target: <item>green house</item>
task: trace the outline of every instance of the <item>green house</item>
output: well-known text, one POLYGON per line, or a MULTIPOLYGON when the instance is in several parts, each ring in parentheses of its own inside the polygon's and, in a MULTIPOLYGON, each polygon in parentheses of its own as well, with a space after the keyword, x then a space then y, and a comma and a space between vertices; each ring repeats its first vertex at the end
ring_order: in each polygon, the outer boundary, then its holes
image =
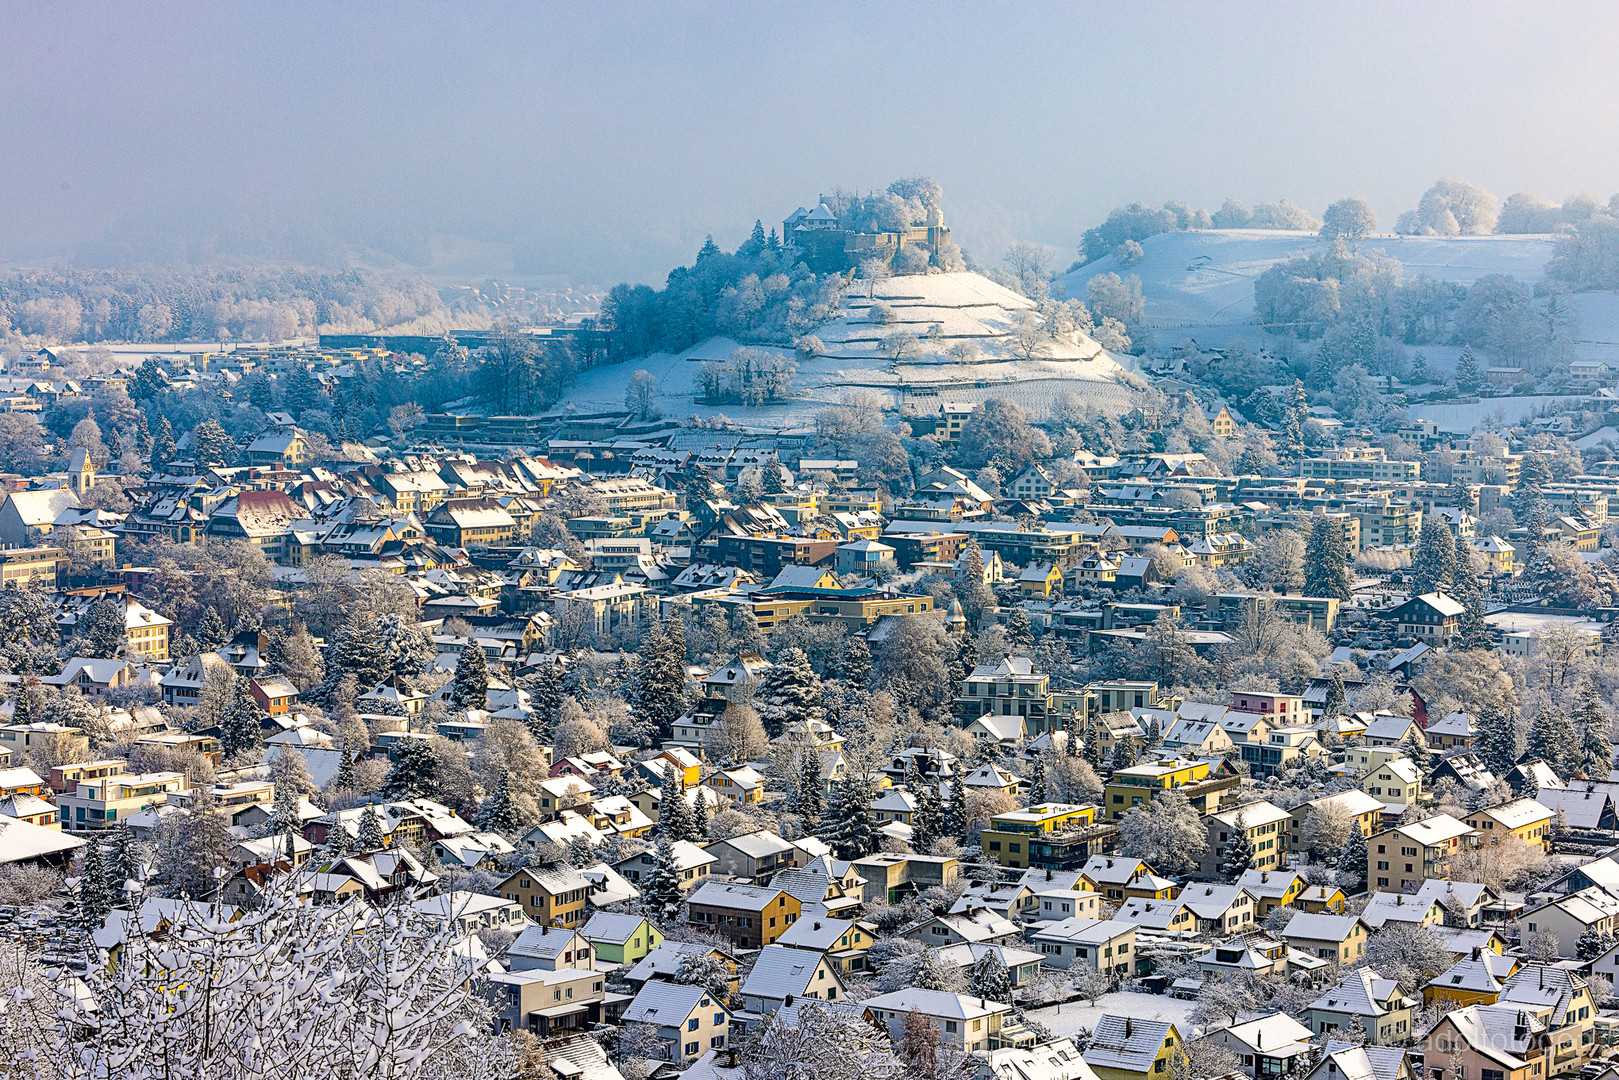
POLYGON ((646 919, 641 916, 606 912, 598 912, 592 916, 579 933, 593 945, 598 961, 617 964, 635 964, 664 940, 664 936, 646 919))

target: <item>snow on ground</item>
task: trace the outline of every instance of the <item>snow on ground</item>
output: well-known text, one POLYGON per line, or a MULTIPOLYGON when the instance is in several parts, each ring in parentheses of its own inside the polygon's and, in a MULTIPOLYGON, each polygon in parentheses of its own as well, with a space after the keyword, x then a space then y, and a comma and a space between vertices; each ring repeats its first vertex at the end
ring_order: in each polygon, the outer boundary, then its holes
POLYGON ((870 297, 859 281, 847 294, 837 317, 814 331, 826 346, 826 356, 798 361, 798 397, 792 402, 757 407, 701 405, 697 400, 703 360, 726 360, 739 343, 724 337, 709 339, 680 354, 660 353, 635 361, 583 372, 565 400, 581 409, 622 407, 626 383, 635 370, 646 370, 658 379, 660 411, 673 418, 719 413, 748 423, 793 425, 808 423, 816 410, 835 403, 850 389, 872 390, 891 408, 909 402, 930 411, 940 399, 976 401, 1005 396, 1030 410, 1037 419, 1045 417, 1059 394, 1071 391, 1096 407, 1123 412, 1131 406, 1136 388, 1145 385, 1134 372, 1134 358, 1109 353, 1084 334, 1070 341, 1049 344, 1041 357, 1029 361, 1016 356, 1009 337, 1016 311, 1034 306, 1027 299, 975 273, 958 273, 895 277, 875 284, 870 297), (897 363, 880 354, 880 339, 898 329, 921 335, 938 326, 919 360, 897 363), (981 348, 981 360, 967 365, 949 360, 945 352, 957 342, 972 342, 981 348), (893 309, 894 322, 874 323, 869 315, 878 300, 893 309))
POLYGON ((1504 425, 1512 425, 1535 413, 1539 409, 1567 401, 1564 397, 1545 395, 1485 398, 1469 403, 1443 402, 1418 403, 1407 407, 1409 417, 1431 420, 1443 431, 1457 433, 1471 433, 1483 421, 1493 417, 1504 425))
POLYGON ((1196 1005, 1195 1000, 1129 992, 1116 992, 1099 997, 1094 1005, 1079 1001, 1027 1011, 1028 1015, 1052 1031, 1054 1036, 1076 1035, 1080 1030, 1093 1030, 1103 1014, 1121 1015, 1140 1020, 1165 1020, 1173 1022, 1184 1037, 1192 1028, 1191 1015, 1196 1005))
MULTIPOLYGON (((1067 274, 1063 279, 1068 295, 1083 299, 1089 278, 1108 272, 1137 275, 1142 280, 1148 327, 1156 333, 1160 347, 1190 335, 1206 346, 1221 346, 1240 336, 1256 344, 1261 332, 1253 311, 1253 281, 1278 262, 1325 249, 1325 244, 1314 233, 1255 230, 1209 230, 1161 234, 1143 241, 1144 259, 1122 267, 1112 255, 1067 274)), ((1485 274, 1504 273, 1532 284, 1539 281, 1556 242, 1552 236, 1410 237, 1379 233, 1362 242, 1360 250, 1367 254, 1382 253, 1401 262, 1409 276, 1421 275, 1469 284, 1485 274)))

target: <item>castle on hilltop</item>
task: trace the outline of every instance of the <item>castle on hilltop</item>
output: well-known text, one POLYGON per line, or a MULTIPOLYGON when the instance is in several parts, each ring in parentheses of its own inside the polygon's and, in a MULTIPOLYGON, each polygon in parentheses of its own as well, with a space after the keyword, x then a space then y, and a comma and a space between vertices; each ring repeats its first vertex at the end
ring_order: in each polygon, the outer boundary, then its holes
POLYGON ((935 206, 928 208, 925 223, 890 232, 855 231, 844 226, 822 195, 814 211, 799 207, 783 221, 783 244, 797 254, 800 260, 817 273, 843 272, 854 268, 867 259, 878 258, 890 263, 906 249, 923 249, 931 260, 950 243, 950 229, 943 223, 942 210, 935 206))

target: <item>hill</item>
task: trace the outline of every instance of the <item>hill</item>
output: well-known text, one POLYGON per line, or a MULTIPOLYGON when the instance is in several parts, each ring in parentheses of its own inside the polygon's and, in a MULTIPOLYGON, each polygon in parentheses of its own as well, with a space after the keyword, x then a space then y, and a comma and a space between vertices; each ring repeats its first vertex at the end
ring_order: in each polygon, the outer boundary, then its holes
POLYGON ((658 408, 671 418, 722 413, 737 420, 782 425, 805 424, 817 409, 836 403, 845 391, 858 388, 875 391, 890 408, 910 403, 926 411, 941 399, 977 401, 1005 396, 1043 418, 1060 393, 1073 392, 1100 408, 1128 409, 1135 389, 1145 385, 1134 371, 1134 359, 1109 352, 1079 331, 1062 340, 1045 342, 1037 359, 1021 358, 1012 337, 1015 312, 1035 307, 1028 299, 976 273, 958 272, 894 277, 874 283, 868 298, 866 282, 858 282, 845 294, 833 318, 813 331, 825 345, 825 356, 798 360, 797 395, 793 401, 761 406, 700 404, 699 378, 704 360, 725 361, 740 343, 725 337, 711 338, 679 354, 663 353, 583 373, 565 400, 581 408, 622 407, 627 380, 635 370, 645 369, 658 379, 658 408), (899 330, 918 336, 923 352, 915 359, 893 360, 882 351, 883 339, 899 330), (957 362, 945 354, 957 342, 972 342, 982 351, 976 362, 957 362), (873 322, 873 308, 880 300, 892 314, 892 322, 873 322))

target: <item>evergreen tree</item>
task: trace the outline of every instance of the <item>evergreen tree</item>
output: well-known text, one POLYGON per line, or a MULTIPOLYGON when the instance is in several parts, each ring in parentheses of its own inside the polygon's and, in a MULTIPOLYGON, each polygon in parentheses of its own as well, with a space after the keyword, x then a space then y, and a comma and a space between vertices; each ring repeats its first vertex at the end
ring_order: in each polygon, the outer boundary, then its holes
POLYGON ((805 818, 818 820, 824 809, 824 802, 820 772, 819 755, 815 750, 811 749, 805 752, 802 764, 797 797, 797 810, 805 818))
POLYGON ((1027 655, 1034 645, 1034 630, 1027 611, 1020 605, 1014 608, 1006 623, 1006 634, 1015 651, 1020 655, 1027 655))
POLYGON ((516 831, 521 824, 511 797, 507 772, 502 770, 492 791, 479 805, 476 821, 479 828, 504 834, 516 831))
POLYGON ((36 722, 37 716, 34 700, 27 681, 21 681, 18 685, 14 701, 14 710, 9 722, 13 725, 26 725, 36 722))
POLYGON ((1473 352, 1471 346, 1465 346, 1458 358, 1455 371, 1457 385, 1459 389, 1468 394, 1476 393, 1480 389, 1483 379, 1481 370, 1476 357, 1473 352))
POLYGON ((1348 712, 1347 689, 1342 675, 1335 672, 1332 677, 1325 700, 1323 710, 1323 717, 1328 719, 1338 717, 1348 712))
POLYGON ((673 846, 673 839, 666 834, 661 834, 654 849, 654 862, 652 874, 644 895, 644 901, 648 912, 663 920, 676 918, 684 898, 680 886, 680 875, 673 846))
POLYGON ((1115 772, 1121 769, 1128 769, 1135 764, 1135 756, 1130 738, 1122 736, 1116 740, 1111 758, 1111 770, 1115 772))
POLYGON ((203 468, 228 466, 234 463, 237 453, 237 447, 216 419, 208 418, 199 423, 192 431, 193 453, 198 465, 203 468))
POLYGON ((143 876, 132 830, 126 818, 120 821, 113 831, 113 847, 111 857, 108 861, 108 879, 113 889, 115 903, 123 900, 125 882, 132 880, 139 881, 143 876))
POLYGON ((967 819, 962 784, 952 781, 944 803, 942 827, 942 834, 962 841, 966 841, 967 819))
POLYGON ((1347 601, 1352 597, 1352 582, 1349 570, 1349 555, 1341 526, 1336 520, 1323 515, 1315 518, 1306 545, 1305 562, 1306 594, 1313 597, 1332 598, 1347 601))
POLYGON ((345 677, 352 675, 356 686, 363 692, 372 689, 392 672, 375 617, 370 611, 354 613, 333 635, 324 651, 325 677, 314 697, 318 700, 329 700, 345 677))
POLYGON ((710 808, 707 795, 702 787, 698 787, 694 793, 694 799, 690 805, 691 829, 691 842, 700 844, 707 841, 711 822, 710 808))
POLYGON ((1606 781, 1613 767, 1613 749, 1611 739, 1611 724, 1596 688, 1589 684, 1582 690, 1578 710, 1581 732, 1580 759, 1581 769, 1588 780, 1606 781))
POLYGON ((968 987, 970 993, 976 996, 1005 1004, 1011 1004, 1013 999, 1010 972, 994 950, 988 950, 974 963, 969 974, 968 987))
POLYGON ((1485 766, 1498 777, 1503 777, 1516 765, 1519 757, 1517 724, 1512 712, 1492 702, 1478 707, 1476 715, 1479 731, 1478 740, 1485 766))
POLYGON ((872 657, 869 646, 863 637, 855 636, 847 639, 844 649, 842 669, 843 677, 851 688, 862 691, 868 688, 871 681, 873 670, 872 657))
POLYGON ((1035 756, 1032 767, 1030 777, 1029 799, 1033 803, 1039 804, 1047 800, 1047 773, 1044 753, 1035 756))
POLYGON ((167 417, 163 415, 160 419, 157 434, 153 442, 150 457, 150 467, 154 473, 162 473, 177 456, 178 452, 172 427, 167 417))
POLYGON ((666 836, 672 841, 693 840, 695 826, 690 805, 685 797, 684 787, 679 778, 672 777, 664 784, 660 804, 660 816, 656 824, 660 836, 666 836))
POLYGON ((1084 759, 1096 770, 1100 771, 1103 767, 1103 754, 1102 741, 1100 735, 1100 726, 1094 719, 1087 723, 1085 731, 1083 753, 1084 759))
POLYGON ((1539 556, 1545 545, 1545 535, 1548 517, 1545 502, 1537 498, 1519 516, 1524 520, 1527 547, 1521 564, 1525 569, 1539 556))
POLYGON ((1412 595, 1422 595, 1451 590, 1456 576, 1458 559, 1456 546, 1450 530, 1436 517, 1429 517, 1423 527, 1412 570, 1412 595))
POLYGON ((459 713, 471 709, 486 710, 488 706, 489 673, 486 656, 475 640, 466 645, 458 658, 448 697, 448 706, 459 713))
POLYGON ((537 743, 543 746, 551 745, 556 721, 565 695, 559 673, 554 665, 546 663, 539 666, 529 686, 531 713, 525 718, 525 722, 537 743))
POLYGON ((1588 963, 1598 958, 1612 946, 1611 936, 1594 927, 1581 934, 1576 944, 1576 956, 1578 960, 1588 963))
POLYGON ((795 646, 785 649, 764 676, 756 693, 757 707, 770 738, 777 738, 786 728, 801 722, 822 719, 822 687, 804 650, 795 646))
POLYGON ((819 836, 833 848, 837 858, 851 861, 869 856, 876 846, 876 830, 869 804, 869 791, 864 783, 851 779, 838 786, 820 823, 819 836))
POLYGON ((357 841, 360 852, 372 852, 382 850, 386 845, 380 819, 374 804, 367 803, 360 818, 357 841))
POLYGON ((782 474, 782 468, 779 462, 773 460, 765 463, 761 473, 761 491, 767 496, 781 494, 787 489, 782 474))
POLYGON ((1339 883, 1345 892, 1352 895, 1365 887, 1368 854, 1365 836, 1357 824, 1351 826, 1346 843, 1340 852, 1336 865, 1340 875, 1339 883))
POLYGON ((336 787, 343 790, 354 790, 357 784, 357 780, 355 772, 355 758, 351 748, 345 747, 342 752, 336 774, 336 787))
POLYGON ((222 758, 226 761, 234 760, 241 755, 252 753, 264 747, 260 717, 261 713, 249 690, 249 680, 237 675, 234 681, 232 700, 219 726, 219 739, 222 758))
POLYGON ((1221 876, 1234 881, 1250 868, 1256 852, 1253 840, 1249 837, 1244 815, 1239 811, 1228 845, 1221 852, 1218 869, 1221 876))
POLYGON ((1418 729, 1413 729, 1400 744, 1400 748, 1406 755, 1422 772, 1426 776, 1433 768, 1433 756, 1424 737, 1418 729))
POLYGON ((1542 701, 1530 725, 1527 738, 1527 751, 1531 756, 1539 758, 1556 770, 1560 777, 1569 778, 1579 769, 1581 761, 1580 739, 1572 720, 1563 710, 1542 701))
POLYGON ((1459 624, 1458 633, 1451 646, 1459 651, 1486 650, 1493 648, 1485 611, 1483 593, 1472 574, 1463 574, 1461 580, 1461 600, 1464 605, 1464 611, 1459 624))
POLYGON ((211 605, 205 611, 197 627, 195 638, 201 648, 205 650, 218 650, 228 641, 228 631, 217 609, 211 605))
POLYGON ((90 605, 77 629, 79 641, 76 651, 78 655, 104 659, 116 658, 124 645, 126 638, 125 614, 123 604, 110 596, 105 596, 90 605))
POLYGON ((686 661, 683 628, 678 615, 665 619, 654 619, 643 638, 634 667, 630 690, 630 702, 637 714, 660 742, 671 736, 674 722, 685 712, 686 661))
POLYGON ((1155 711, 1150 718, 1147 734, 1147 744, 1149 748, 1156 749, 1161 746, 1163 738, 1162 727, 1155 711))
POLYGON ((912 816, 912 846, 915 851, 925 853, 930 849, 935 841, 941 837, 944 823, 944 810, 936 784, 923 781, 914 792, 916 807, 912 816))
POLYGON ((100 928, 115 902, 98 837, 92 837, 87 847, 84 864, 78 886, 78 913, 83 928, 87 934, 100 928))
POLYGON ((400 741, 394 748, 394 763, 381 791, 389 799, 436 798, 438 793, 437 761, 431 747, 423 739, 407 738, 400 741))

